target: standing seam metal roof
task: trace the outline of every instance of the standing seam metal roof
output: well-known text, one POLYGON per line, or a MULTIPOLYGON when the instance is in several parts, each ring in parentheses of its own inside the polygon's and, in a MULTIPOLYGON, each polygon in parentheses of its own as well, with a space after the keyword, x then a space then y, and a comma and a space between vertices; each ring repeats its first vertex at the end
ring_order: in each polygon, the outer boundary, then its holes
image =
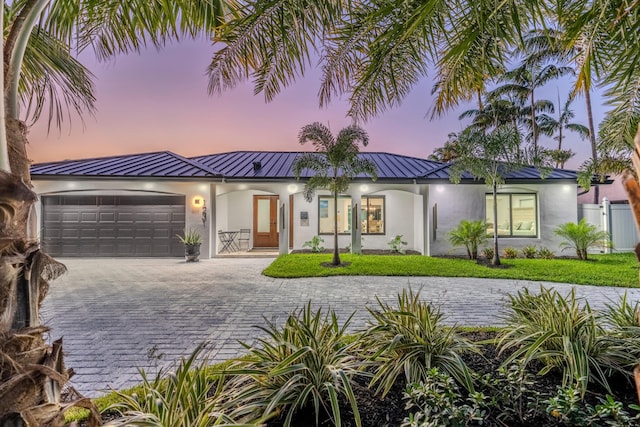
MULTIPOLYGON (((180 178, 213 177, 231 179, 294 179, 292 164, 300 152, 238 151, 186 158, 168 151, 159 152, 47 163, 33 165, 31 169, 32 176, 139 177, 157 177, 180 178), (254 163, 259 163, 260 167, 254 168, 254 163)), ((401 155, 378 152, 359 153, 361 158, 370 160, 378 167, 378 180, 449 180, 451 164, 401 155)), ((505 180, 541 180, 540 173, 535 167, 526 166, 507 174, 505 180)), ((577 173, 569 170, 553 169, 546 179, 557 179, 576 180, 577 173)), ((301 177, 307 178, 313 175, 313 171, 305 170, 301 177)), ((464 173, 462 180, 474 180, 472 174, 464 173)), ((358 178, 368 178, 364 173, 358 178)))

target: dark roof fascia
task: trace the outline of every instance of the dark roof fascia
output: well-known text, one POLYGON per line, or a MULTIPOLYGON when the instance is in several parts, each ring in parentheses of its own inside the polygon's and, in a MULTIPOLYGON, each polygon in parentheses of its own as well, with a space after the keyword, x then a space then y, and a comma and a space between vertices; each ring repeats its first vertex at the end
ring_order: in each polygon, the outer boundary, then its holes
POLYGON ((202 182, 202 181, 217 182, 221 182, 224 178, 219 176, 185 177, 150 176, 128 176, 124 175, 120 176, 90 175, 44 175, 38 174, 30 176, 32 181, 41 181, 45 180, 62 181, 76 181, 80 180, 95 181, 128 181, 147 181, 152 180, 157 181, 202 182))
MULTIPOLYGON (((267 182, 271 183, 274 182, 282 183, 301 182, 307 182, 311 177, 302 177, 298 179, 292 177, 286 178, 241 178, 231 177, 233 178, 224 177, 223 179, 225 183, 254 183, 267 182)), ((361 183, 365 182, 373 184, 385 183, 394 184, 414 184, 415 179, 409 179, 405 178, 397 179, 390 178, 386 179, 378 179, 375 181, 369 178, 354 178, 349 181, 354 182, 361 183)))
MULTIPOLYGON (((555 179, 551 178, 546 178, 544 179, 509 179, 505 181, 505 185, 514 184, 547 184, 568 183, 577 185, 576 179, 562 178, 555 179)), ((427 179, 423 178, 417 180, 418 183, 425 184, 455 184, 455 183, 445 178, 435 178, 427 179)), ((486 185, 484 179, 478 179, 462 178, 458 184, 473 184, 486 185)))

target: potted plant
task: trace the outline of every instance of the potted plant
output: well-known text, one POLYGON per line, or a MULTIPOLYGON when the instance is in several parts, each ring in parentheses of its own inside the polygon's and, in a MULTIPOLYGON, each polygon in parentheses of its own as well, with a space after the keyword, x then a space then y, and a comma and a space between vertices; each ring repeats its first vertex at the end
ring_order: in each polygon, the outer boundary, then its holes
POLYGON ((197 262, 200 254, 200 247, 202 240, 200 234, 194 230, 190 229, 187 233, 185 230, 184 235, 185 236, 177 235, 178 239, 185 245, 185 257, 187 262, 197 262))

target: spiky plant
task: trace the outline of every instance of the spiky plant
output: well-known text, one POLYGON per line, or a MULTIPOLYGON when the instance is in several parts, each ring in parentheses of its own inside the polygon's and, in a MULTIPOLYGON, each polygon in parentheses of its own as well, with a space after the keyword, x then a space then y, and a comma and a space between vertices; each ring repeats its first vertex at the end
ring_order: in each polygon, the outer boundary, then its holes
POLYGON ((511 352, 504 362, 504 367, 518 361, 524 367, 537 360, 543 365, 539 373, 543 375, 555 370, 560 372, 563 378, 563 386, 578 383, 583 394, 587 391, 589 384, 595 381, 610 391, 609 381, 611 373, 616 372, 628 375, 630 368, 636 361, 635 355, 639 347, 637 341, 629 341, 610 333, 605 329, 602 317, 593 311, 587 302, 575 296, 575 288, 566 296, 561 295, 558 291, 541 286, 538 294, 531 293, 527 288, 509 296, 509 309, 505 317, 506 327, 499 340, 500 352, 511 352))
POLYGON ((472 343, 457 334, 454 328, 443 324, 443 316, 438 307, 420 300, 420 293, 405 289, 397 298, 397 306, 392 306, 377 299, 378 309, 367 308, 373 318, 370 326, 363 335, 360 341, 363 354, 374 365, 374 375, 370 384, 376 387, 376 391, 384 396, 389 392, 398 377, 403 376, 409 384, 427 381, 431 368, 436 368, 452 377, 460 384, 469 390, 473 390, 471 372, 461 357, 461 353, 477 349, 472 343))
POLYGON ((340 396, 345 398, 350 404, 356 426, 362 426, 356 399, 351 386, 351 378, 360 372, 363 364, 350 352, 355 343, 345 344, 345 331, 350 323, 353 313, 341 326, 334 310, 323 314, 322 310, 313 311, 310 302, 303 308, 291 314, 281 328, 266 319, 267 326, 259 327, 267 336, 259 339, 257 347, 242 343, 248 351, 247 355, 235 361, 225 373, 235 375, 229 380, 233 393, 229 397, 229 405, 238 406, 237 414, 258 417, 268 417, 274 414, 283 414, 283 426, 290 426, 296 414, 303 409, 311 409, 315 415, 315 424, 319 425, 323 413, 329 415, 333 426, 342 426, 343 418, 339 403, 340 396))
POLYGON ((142 384, 131 394, 115 391, 118 401, 105 410, 119 412, 121 416, 105 425, 105 427, 134 426, 165 427, 176 427, 241 426, 258 424, 238 424, 225 410, 223 404, 225 393, 223 377, 211 373, 207 366, 207 358, 205 357, 198 361, 204 348, 204 344, 200 344, 187 358, 182 358, 174 373, 161 369, 153 379, 149 378, 144 370, 140 370, 142 384))

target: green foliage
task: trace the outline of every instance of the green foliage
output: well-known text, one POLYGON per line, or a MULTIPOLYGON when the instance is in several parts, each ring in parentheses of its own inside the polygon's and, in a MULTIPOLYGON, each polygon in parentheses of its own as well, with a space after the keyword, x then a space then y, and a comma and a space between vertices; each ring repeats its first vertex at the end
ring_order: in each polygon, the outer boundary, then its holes
POLYGON ((378 309, 367 308, 373 319, 371 325, 362 336, 361 343, 364 356, 373 363, 374 375, 371 381, 371 386, 377 386, 376 392, 386 395, 398 377, 404 375, 407 383, 426 382, 431 369, 436 367, 448 374, 469 390, 473 389, 470 371, 460 355, 466 351, 478 351, 469 341, 458 335, 453 328, 443 325, 443 317, 439 308, 419 299, 419 292, 403 290, 397 297, 397 306, 393 307, 377 299, 378 309))
POLYGON ((238 413, 258 418, 267 417, 275 413, 284 413, 284 426, 289 426, 297 412, 304 409, 312 409, 318 425, 320 414, 325 413, 331 416, 333 425, 342 426, 342 415, 339 402, 342 397, 349 403, 357 426, 361 426, 357 404, 351 385, 352 376, 358 374, 363 363, 351 354, 351 349, 356 343, 345 344, 345 332, 353 315, 341 326, 334 311, 323 315, 321 310, 312 311, 310 301, 304 308, 290 315, 281 328, 266 319, 267 327, 260 327, 267 337, 258 339, 259 346, 242 343, 249 353, 236 361, 225 373, 235 375, 229 381, 234 393, 228 397, 232 403, 240 405, 238 413))
POLYGON ((390 248, 392 252, 404 254, 406 252, 403 248, 403 246, 407 245, 407 242, 402 240, 403 235, 397 235, 387 243, 390 248))
POLYGON ((514 259, 518 257, 518 250, 512 247, 507 247, 503 249, 503 257, 507 259, 514 259))
POLYGON ((469 259, 477 259, 479 246, 486 241, 486 234, 487 226, 485 222, 478 220, 474 221, 462 220, 455 229, 452 230, 449 234, 449 241, 454 247, 461 246, 465 246, 469 259))
POLYGON ((516 363, 508 366, 501 366, 494 373, 486 374, 479 379, 479 388, 491 398, 487 403, 489 410, 498 412, 496 417, 503 425, 524 424, 536 418, 541 408, 541 394, 535 389, 535 377, 516 363))
POLYGON ((561 243, 563 250, 568 248, 575 249, 577 257, 582 260, 588 259, 588 249, 594 247, 610 246, 609 237, 607 233, 603 231, 598 231, 596 226, 588 223, 583 217, 577 224, 572 222, 562 224, 554 230, 555 234, 567 240, 561 243))
POLYGON ((560 425, 581 427, 585 426, 594 427, 606 425, 621 427, 632 427, 637 426, 640 419, 640 414, 637 405, 632 405, 632 409, 635 409, 636 414, 632 416, 624 407, 623 403, 616 401, 610 394, 603 398, 598 396, 599 403, 595 406, 583 401, 582 396, 584 394, 579 384, 566 387, 558 387, 556 395, 545 401, 547 405, 546 411, 550 419, 560 425))
POLYGON ((482 254, 486 260, 492 260, 494 256, 494 252, 493 248, 489 247, 485 247, 482 251, 482 254))
POLYGON ((180 234, 176 235, 180 241, 182 243, 186 245, 193 245, 200 244, 202 243, 202 239, 199 233, 193 229, 189 229, 189 231, 184 230, 184 236, 178 235, 180 234))
POLYGON ((555 254, 549 248, 545 247, 540 247, 537 252, 537 256, 540 258, 549 260, 554 258, 555 254))
POLYGON ((637 262, 634 254, 628 253, 595 255, 591 261, 582 261, 571 259, 534 260, 520 259, 504 260, 503 264, 510 266, 504 269, 488 268, 473 261, 455 258, 441 258, 416 255, 407 255, 400 257, 380 255, 363 255, 343 254, 343 259, 351 265, 327 269, 321 266, 319 262, 330 261, 330 256, 319 254, 288 254, 280 256, 262 272, 267 276, 284 278, 299 277, 322 277, 343 275, 364 276, 423 276, 495 278, 525 280, 534 280, 600 286, 639 287, 638 281, 637 262))
POLYGON ((409 384, 404 394, 406 402, 406 409, 411 411, 410 415, 402 421, 401 427, 461 427, 469 425, 482 424, 488 411, 484 409, 486 397, 481 393, 472 393, 466 401, 461 397, 461 393, 454 380, 447 373, 441 373, 437 368, 433 368, 428 371, 424 382, 409 384))
POLYGON ((563 379, 563 386, 578 383, 582 393, 586 392, 590 383, 594 381, 602 385, 605 389, 610 390, 609 380, 612 373, 617 372, 628 376, 628 368, 637 362, 636 358, 638 343, 608 333, 604 328, 600 317, 592 311, 588 303, 576 297, 574 288, 565 298, 556 291, 541 286, 539 294, 531 294, 527 288, 509 296, 510 306, 505 318, 507 326, 498 343, 502 352, 512 352, 506 360, 506 364, 519 361, 524 367, 537 360, 542 367, 539 373, 543 375, 554 370, 559 370, 563 379))
POLYGON ((535 246, 526 246, 520 250, 524 258, 531 259, 535 258, 536 254, 537 254, 537 250, 535 246))
POLYGON ((304 242, 303 247, 307 247, 311 248, 311 251, 315 253, 323 252, 325 249, 324 247, 320 246, 325 241, 319 236, 313 236, 313 238, 309 241, 304 242))
POLYGON ((207 367, 206 358, 196 363, 203 349, 202 344, 187 358, 182 358, 174 373, 160 370, 153 381, 149 379, 144 370, 140 371, 143 383, 131 393, 115 391, 118 401, 106 409, 118 411, 123 416, 106 424, 112 427, 138 425, 142 426, 175 427, 191 426, 200 427, 223 425, 227 426, 238 425, 224 407, 225 392, 222 379, 211 375, 207 367))

